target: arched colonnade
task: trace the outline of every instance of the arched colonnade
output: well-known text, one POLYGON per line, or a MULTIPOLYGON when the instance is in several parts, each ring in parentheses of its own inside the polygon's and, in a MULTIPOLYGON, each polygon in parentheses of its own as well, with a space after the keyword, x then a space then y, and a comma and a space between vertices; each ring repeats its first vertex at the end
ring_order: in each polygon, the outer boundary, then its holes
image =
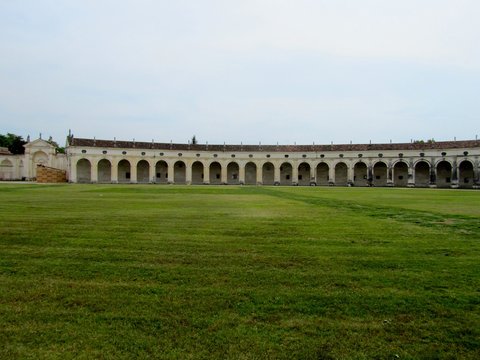
POLYGON ((344 161, 338 159, 333 161, 284 161, 272 160, 240 161, 204 160, 168 159, 164 160, 113 158, 91 159, 84 157, 78 159, 72 167, 73 177, 77 182, 90 183, 142 183, 175 184, 282 185, 356 186, 437 187, 454 187, 471 188, 479 179, 478 169, 468 158, 459 161, 442 159, 434 163, 424 159, 409 162, 403 159, 393 161, 379 160, 372 162, 367 162, 360 159, 354 162, 344 161))

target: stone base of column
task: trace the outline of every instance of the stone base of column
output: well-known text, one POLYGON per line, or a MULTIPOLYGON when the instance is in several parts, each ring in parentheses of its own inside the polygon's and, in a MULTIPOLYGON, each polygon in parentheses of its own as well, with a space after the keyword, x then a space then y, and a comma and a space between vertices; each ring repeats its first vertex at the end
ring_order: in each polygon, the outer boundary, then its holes
POLYGON ((393 187, 394 185, 393 181, 389 180, 388 179, 386 186, 389 187, 393 187))
POLYGON ((431 188, 437 188, 437 185, 435 184, 429 184, 428 187, 431 188))
POLYGON ((263 184, 263 182, 257 182, 256 186, 257 185, 258 186, 262 186, 263 184))
POLYGON ((312 186, 317 186, 317 185, 315 181, 311 181, 309 185, 312 186))
POLYGON ((452 184, 450 187, 453 189, 458 189, 459 187, 459 185, 457 184, 452 184))

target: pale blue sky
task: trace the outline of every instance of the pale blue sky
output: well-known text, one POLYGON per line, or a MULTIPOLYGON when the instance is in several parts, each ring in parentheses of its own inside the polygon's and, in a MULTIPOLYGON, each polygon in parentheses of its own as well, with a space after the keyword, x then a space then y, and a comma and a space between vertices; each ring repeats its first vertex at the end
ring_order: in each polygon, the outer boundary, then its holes
POLYGON ((480 2, 476 0, 246 0, 169 0, 0 0, 0 133, 13 132, 24 136, 51 135, 62 144, 69 128, 78 137, 186 142, 195 134, 201 143, 328 143, 408 141, 412 139, 471 139, 480 133, 480 2))

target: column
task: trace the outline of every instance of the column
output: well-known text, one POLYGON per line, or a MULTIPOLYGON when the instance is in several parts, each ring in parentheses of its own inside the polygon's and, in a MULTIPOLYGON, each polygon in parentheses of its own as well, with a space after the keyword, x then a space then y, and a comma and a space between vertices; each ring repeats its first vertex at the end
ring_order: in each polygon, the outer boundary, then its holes
POLYGON ((118 183, 118 160, 114 159, 111 159, 111 182, 114 183, 118 183))
POLYGON ((130 183, 136 183, 138 182, 137 177, 137 167, 138 161, 134 160, 132 162, 131 160, 130 171, 130 183))
POLYGON ((186 169, 186 183, 187 185, 191 185, 192 183, 192 162, 188 161, 190 162, 185 162, 186 169))
MULTIPOLYGON (((77 160, 75 157, 71 157, 70 160, 70 168, 69 181, 72 182, 77 182, 77 165, 76 167, 77 160)), ((35 164, 32 165, 35 166, 35 164)), ((32 175, 34 173, 33 171, 32 175)), ((32 162, 33 164, 33 161, 32 162)))
POLYGON ((413 159, 410 159, 409 163, 408 164, 408 182, 407 186, 410 187, 414 187, 415 185, 415 179, 414 166, 413 159))
POLYGON ((280 169, 281 165, 277 165, 273 164, 274 168, 274 184, 279 186, 281 178, 281 173, 280 169))
POLYGON ((255 163, 256 167, 256 181, 257 185, 262 185, 263 183, 263 164, 261 164, 255 163))
POLYGON ((316 167, 314 167, 311 163, 310 166, 310 184, 315 183, 315 184, 317 183, 316 176, 316 167))
POLYGON ((370 164, 368 165, 367 166, 367 181, 369 186, 371 186, 373 185, 374 173, 374 169, 372 165, 370 164))
POLYGON ((209 163, 205 163, 204 166, 204 174, 203 183, 205 184, 209 184, 210 182, 210 165, 209 163))
POLYGON ((168 167, 168 177, 167 182, 170 184, 174 184, 174 174, 175 176, 174 169, 175 161, 167 163, 168 167))
POLYGON ((149 161, 149 180, 151 183, 155 183, 156 181, 156 172, 155 163, 153 163, 149 161))
POLYGON ((387 165, 387 186, 394 186, 393 179, 393 168, 391 162, 388 164, 387 165))
POLYGON ((93 183, 97 183, 98 181, 98 160, 93 160, 95 161, 91 161, 91 182, 93 183))
POLYGON ((298 165, 299 164, 296 163, 292 164, 292 185, 298 185, 298 165))
POLYGON ((455 158, 452 164, 451 183, 451 187, 454 188, 458 188, 459 186, 458 175, 459 171, 458 166, 457 159, 455 158))
POLYGON ((228 177, 227 166, 225 166, 225 164, 220 163, 221 169, 221 183, 223 184, 227 184, 228 182, 228 177))
POLYGON ((352 186, 354 183, 354 166, 353 168, 351 163, 350 166, 347 167, 347 184, 348 186, 352 186))
POLYGON ((329 165, 329 185, 331 186, 335 185, 335 166, 333 163, 330 167, 329 165))
POLYGON ((243 185, 244 183, 245 185, 245 168, 246 164, 240 164, 240 163, 238 164, 239 168, 239 183, 243 185))

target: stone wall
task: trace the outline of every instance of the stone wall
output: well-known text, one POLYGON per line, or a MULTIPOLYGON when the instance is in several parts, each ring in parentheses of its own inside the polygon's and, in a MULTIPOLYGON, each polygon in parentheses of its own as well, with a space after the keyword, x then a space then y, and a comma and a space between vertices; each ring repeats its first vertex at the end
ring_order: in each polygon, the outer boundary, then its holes
POLYGON ((37 182, 40 183, 63 183, 67 181, 66 175, 66 171, 54 168, 48 167, 42 165, 38 165, 37 168, 37 182))

